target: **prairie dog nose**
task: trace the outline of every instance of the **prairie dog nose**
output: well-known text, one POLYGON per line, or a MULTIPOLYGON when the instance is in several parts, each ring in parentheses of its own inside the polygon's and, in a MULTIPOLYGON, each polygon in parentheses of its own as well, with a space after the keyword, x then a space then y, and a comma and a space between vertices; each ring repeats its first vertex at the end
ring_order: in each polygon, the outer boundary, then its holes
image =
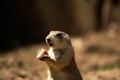
POLYGON ((52 41, 50 40, 52 39, 48 38, 46 39, 48 43, 52 41))
POLYGON ((46 41, 49 46, 53 46, 54 45, 51 39, 49 38, 47 38, 46 41))

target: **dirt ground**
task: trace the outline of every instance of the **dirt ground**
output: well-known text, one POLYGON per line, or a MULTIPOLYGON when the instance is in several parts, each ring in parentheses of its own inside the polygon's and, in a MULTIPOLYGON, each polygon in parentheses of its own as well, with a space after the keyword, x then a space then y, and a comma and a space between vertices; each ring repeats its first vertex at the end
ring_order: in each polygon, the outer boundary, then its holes
MULTIPOLYGON (((107 31, 109 32, 95 33, 91 33, 83 37, 73 37, 71 38, 72 42, 75 52, 75 58, 78 66, 83 78, 83 80, 120 80, 120 40, 119 35, 114 34, 116 33, 111 32, 107 31)), ((47 75, 46 72, 48 67, 47 66, 44 62, 37 60, 36 56, 39 49, 44 48, 48 49, 47 45, 45 44, 37 44, 35 45, 34 45, 22 47, 18 49, 0 54, 0 80, 46 80, 47 75)))

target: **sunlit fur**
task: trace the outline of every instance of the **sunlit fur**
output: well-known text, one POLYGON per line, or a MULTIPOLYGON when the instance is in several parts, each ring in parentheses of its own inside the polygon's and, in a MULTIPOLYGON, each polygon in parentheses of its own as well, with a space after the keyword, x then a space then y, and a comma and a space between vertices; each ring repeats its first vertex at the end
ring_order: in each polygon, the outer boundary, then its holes
POLYGON ((82 80, 81 75, 78 69, 74 59, 74 51, 72 46, 71 43, 69 35, 61 31, 51 31, 49 35, 46 37, 46 41, 50 48, 51 50, 52 48, 51 53, 49 50, 48 53, 50 58, 49 59, 47 58, 48 59, 47 62, 46 62, 49 68, 48 73, 48 80, 82 80), (49 55, 52 54, 56 56, 53 59, 52 56, 49 55), (48 40, 49 38, 49 42, 48 40))

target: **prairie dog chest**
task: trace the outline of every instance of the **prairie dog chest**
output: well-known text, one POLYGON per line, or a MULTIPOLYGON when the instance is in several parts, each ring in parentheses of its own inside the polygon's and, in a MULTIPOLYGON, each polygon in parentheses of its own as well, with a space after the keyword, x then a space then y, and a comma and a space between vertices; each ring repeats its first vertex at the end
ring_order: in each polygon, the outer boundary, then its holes
POLYGON ((53 50, 53 48, 50 48, 48 52, 48 53, 51 58, 52 59, 56 61, 61 57, 62 57, 63 52, 59 50, 53 50))
POLYGON ((48 79, 46 80, 66 80, 64 76, 66 74, 59 72, 50 72, 48 69, 48 79))

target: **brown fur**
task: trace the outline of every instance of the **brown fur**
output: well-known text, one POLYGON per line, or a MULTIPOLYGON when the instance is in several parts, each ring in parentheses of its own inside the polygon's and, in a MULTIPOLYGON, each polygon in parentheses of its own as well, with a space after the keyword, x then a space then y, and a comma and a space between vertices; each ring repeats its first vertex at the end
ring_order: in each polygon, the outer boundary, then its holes
POLYGON ((44 58, 47 60, 44 60, 48 66, 49 67, 48 74, 48 80, 82 80, 81 74, 80 73, 75 62, 74 55, 74 51, 72 46, 71 43, 69 35, 61 31, 51 31, 49 35, 46 37, 46 41, 49 46, 51 50, 51 52, 49 49, 48 54, 48 58, 44 58))

